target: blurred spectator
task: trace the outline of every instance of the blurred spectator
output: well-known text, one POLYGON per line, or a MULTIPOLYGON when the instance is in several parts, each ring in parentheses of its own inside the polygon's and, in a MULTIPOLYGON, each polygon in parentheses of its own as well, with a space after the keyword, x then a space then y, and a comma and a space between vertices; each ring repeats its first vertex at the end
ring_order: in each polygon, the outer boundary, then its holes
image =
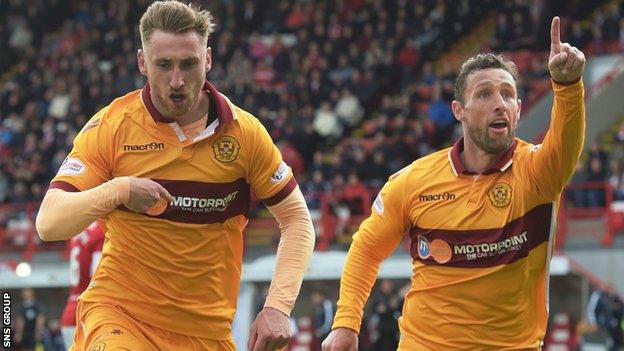
POLYGON ((370 201, 367 201, 370 196, 370 194, 368 190, 360 180, 355 172, 351 172, 348 177, 347 182, 342 192, 342 198, 344 202, 349 209, 351 215, 357 215, 359 216, 366 215, 369 207, 370 207, 370 201))
POLYGON ((61 331, 59 320, 55 319, 50 319, 47 324, 43 331, 42 337, 42 341, 43 345, 45 351, 65 351, 69 345, 66 346, 64 343, 63 338, 61 331))
POLYGON ((331 139, 335 141, 342 136, 343 128, 338 119, 338 117, 334 111, 332 110, 329 102, 323 102, 320 107, 317 111, 315 115, 313 124, 316 132, 322 137, 331 139))
POLYGON ((42 334, 44 329, 45 319, 39 304, 35 298, 35 291, 31 288, 26 288, 22 290, 22 302, 20 311, 16 321, 15 340, 21 351, 34 351, 38 344, 42 343, 42 334))
POLYGON ((617 201, 624 200, 624 171, 622 165, 622 159, 616 158, 612 158, 609 162, 608 181, 612 188, 613 192, 613 200, 617 201))
POLYGON ((591 296, 587 308, 588 321, 592 325, 596 325, 608 333, 612 340, 612 345, 611 350, 618 351, 624 346, 624 339, 622 327, 624 312, 624 306, 623 302, 618 295, 612 283, 607 282, 602 289, 595 290, 591 296))
POLYGON ((398 325, 398 320, 401 315, 402 305, 401 299, 396 290, 393 281, 388 279, 382 279, 379 284, 380 291, 378 297, 373 303, 373 310, 371 314, 368 327, 369 331, 373 331, 376 337, 370 340, 374 342, 372 350, 379 351, 393 351, 397 349, 400 335, 398 325))
POLYGON ((358 99, 348 88, 344 88, 341 92, 341 95, 337 103, 335 108, 335 112, 338 117, 342 123, 347 129, 348 132, 359 125, 361 121, 364 114, 364 110, 360 103, 358 99))
POLYGON ((313 327, 314 333, 314 339, 312 351, 321 351, 321 343, 327 336, 330 333, 334 315, 335 312, 334 305, 331 300, 329 300, 323 292, 319 290, 314 290, 311 295, 311 302, 314 309, 313 327))
POLYGON ((587 181, 594 182, 593 186, 587 189, 586 195, 588 204, 587 202, 588 207, 603 207, 605 204, 604 188, 594 186, 603 182, 606 178, 606 173, 604 165, 602 158, 595 157, 589 159, 589 165, 587 181))
POLYGON ((574 20, 571 25, 571 30, 569 39, 569 43, 574 46, 581 48, 585 46, 591 39, 590 34, 586 29, 582 27, 580 20, 574 20))
POLYGON ((435 127, 435 133, 433 139, 434 141, 432 146, 435 148, 440 148, 443 144, 445 142, 449 140, 455 126, 455 119, 448 101, 444 100, 442 94, 442 87, 440 82, 436 82, 433 86, 432 98, 429 106, 428 113, 429 118, 433 123, 435 127))

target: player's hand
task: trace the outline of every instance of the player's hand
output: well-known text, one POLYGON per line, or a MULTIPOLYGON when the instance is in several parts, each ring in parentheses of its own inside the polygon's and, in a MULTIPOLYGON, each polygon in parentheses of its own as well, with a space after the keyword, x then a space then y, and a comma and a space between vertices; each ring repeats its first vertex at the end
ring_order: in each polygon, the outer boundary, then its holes
POLYGON ((580 50, 572 46, 568 43, 561 43, 560 36, 560 17, 554 17, 551 24, 550 34, 551 38, 550 53, 548 67, 551 76, 554 81, 558 83, 566 83, 573 82, 579 79, 583 73, 584 67, 586 61, 585 56, 580 50))
POLYGON ((354 330, 347 328, 335 328, 322 343, 322 351, 357 351, 358 347, 358 334, 354 330))
POLYGON ((130 193, 128 202, 124 204, 126 207, 135 212, 144 213, 157 204, 161 198, 168 202, 172 200, 172 196, 169 193, 162 185, 148 178, 128 177, 130 186, 130 193))
POLYGON ((265 307, 257 316, 252 325, 247 347, 248 351, 271 351, 283 348, 288 344, 292 336, 290 321, 287 315, 276 309, 269 307, 265 307))

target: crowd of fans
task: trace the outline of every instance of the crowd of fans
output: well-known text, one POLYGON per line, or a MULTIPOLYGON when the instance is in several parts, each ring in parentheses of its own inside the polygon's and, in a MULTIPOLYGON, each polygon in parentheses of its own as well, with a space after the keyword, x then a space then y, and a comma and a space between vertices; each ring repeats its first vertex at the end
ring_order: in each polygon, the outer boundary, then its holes
MULTIPOLYGON (((600 2, 584 2, 561 6, 554 2, 520 0, 496 1, 423 1, 345 0, 339 1, 247 0, 211 2, 208 7, 216 17, 217 29, 209 41, 213 55, 213 67, 208 78, 236 103, 256 115, 268 129, 292 167, 313 209, 318 200, 316 194, 326 192, 337 194, 349 185, 357 194, 367 188, 378 188, 388 176, 414 160, 452 142, 457 125, 450 108, 457 68, 449 62, 439 62, 441 55, 484 19, 497 13, 494 34, 484 48, 507 52, 518 61, 522 75, 521 97, 530 95, 537 81, 547 81, 545 35, 548 19, 555 8, 568 10, 565 32, 570 32, 571 42, 582 47, 601 48, 597 43, 624 39, 621 2, 599 8, 600 2)), ((149 1, 1 1, 0 39, 9 46, 0 52, 2 67, 10 67, 0 86, 0 203, 22 203, 40 200, 49 182, 70 149, 75 135, 95 112, 115 98, 143 86, 145 81, 136 68, 136 50, 140 45, 137 21, 149 1)))

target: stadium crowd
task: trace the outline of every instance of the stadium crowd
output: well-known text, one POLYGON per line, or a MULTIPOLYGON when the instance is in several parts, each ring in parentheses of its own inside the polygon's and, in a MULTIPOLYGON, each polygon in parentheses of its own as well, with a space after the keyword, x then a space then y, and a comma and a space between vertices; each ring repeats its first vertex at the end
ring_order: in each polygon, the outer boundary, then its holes
MULTIPOLYGON (((452 142, 456 125, 450 109, 456 68, 449 62, 439 62, 440 55, 489 14, 499 13, 492 38, 484 47, 507 52, 519 61, 523 82, 521 95, 530 96, 535 81, 547 81, 545 55, 539 34, 552 3, 519 0, 502 2, 465 0, 453 5, 438 1, 375 1, 353 0, 326 2, 264 0, 266 1, 214 2, 209 6, 218 20, 218 29, 209 42, 213 50, 214 65, 209 77, 224 93, 260 118, 279 145, 313 204, 315 192, 340 191, 346 185, 377 188, 387 176, 415 159, 452 142)), ((73 138, 91 116, 115 96, 143 86, 144 80, 136 68, 135 52, 139 45, 137 17, 148 3, 130 1, 92 2, 73 0, 67 5, 59 1, 3 2, 0 36, 9 47, 0 53, 3 66, 12 68, 4 74, 0 95, 0 203, 38 201, 71 146, 73 138)), ((585 3, 569 8, 571 42, 581 47, 591 46, 594 52, 604 51, 598 43, 622 40, 621 4, 614 2, 611 6, 601 8, 591 21, 581 22, 591 6, 585 3)))

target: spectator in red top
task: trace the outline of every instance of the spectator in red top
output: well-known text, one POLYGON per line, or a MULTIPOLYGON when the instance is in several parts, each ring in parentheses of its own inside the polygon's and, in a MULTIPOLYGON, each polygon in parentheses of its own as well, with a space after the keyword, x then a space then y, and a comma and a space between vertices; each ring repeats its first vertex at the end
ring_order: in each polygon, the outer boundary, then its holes
POLYGON ((287 140, 282 140, 277 142, 277 146, 282 153, 283 161, 291 167, 294 174, 298 176, 304 174, 305 170, 305 167, 302 156, 300 154, 287 140))
POLYGON ((285 23, 287 28, 292 29, 297 29, 301 27, 306 24, 307 24, 308 20, 307 14, 304 11, 301 4, 296 1, 293 5, 292 11, 290 13, 287 17, 285 23))
POLYGON ((403 48, 399 52, 396 59, 396 63, 402 67, 405 73, 409 74, 417 67, 419 58, 418 51, 414 42, 410 40, 408 40, 403 48))
POLYGON ((348 177, 347 182, 343 190, 342 197, 344 202, 349 208, 352 215, 365 215, 370 202, 368 198, 370 194, 355 172, 351 172, 348 177))
POLYGON ((70 255, 69 259, 70 273, 70 293, 64 310, 61 319, 61 330, 66 348, 72 345, 76 326, 76 309, 79 296, 89 285, 92 276, 98 266, 105 237, 104 232, 104 222, 99 223, 94 221, 84 232, 73 238, 69 243, 70 255))

